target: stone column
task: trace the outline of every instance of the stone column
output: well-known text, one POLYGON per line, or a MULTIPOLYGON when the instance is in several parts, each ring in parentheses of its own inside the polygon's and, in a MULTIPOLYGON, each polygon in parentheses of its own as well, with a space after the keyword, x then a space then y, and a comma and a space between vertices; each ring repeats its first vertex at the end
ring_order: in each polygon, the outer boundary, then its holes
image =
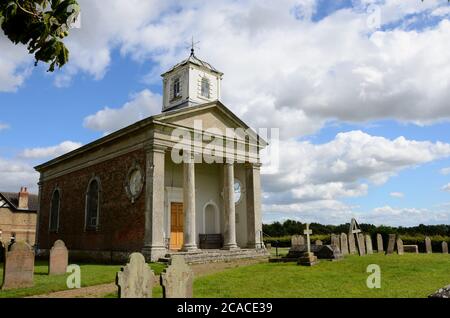
POLYGON ((247 216, 248 248, 262 248, 261 235, 262 237, 262 225, 261 202, 261 189, 260 172, 261 164, 247 164, 246 167, 246 194, 247 216))
POLYGON ((236 217, 235 213, 234 190, 234 165, 231 163, 224 163, 224 196, 225 218, 225 226, 224 249, 234 249, 238 248, 236 241, 236 217))
POLYGON ((183 188, 184 210, 184 234, 183 251, 191 251, 197 249, 196 238, 196 234, 195 191, 195 166, 194 159, 191 155, 187 155, 184 159, 183 168, 183 188))
POLYGON ((164 237, 164 184, 165 162, 165 147, 156 145, 151 145, 146 148, 145 189, 145 232, 143 253, 147 259, 153 262, 166 255, 166 249, 164 237))

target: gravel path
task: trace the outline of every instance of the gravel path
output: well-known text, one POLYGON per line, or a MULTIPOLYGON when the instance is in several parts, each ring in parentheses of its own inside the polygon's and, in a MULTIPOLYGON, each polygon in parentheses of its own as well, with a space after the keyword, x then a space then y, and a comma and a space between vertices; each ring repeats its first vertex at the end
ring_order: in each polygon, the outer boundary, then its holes
MULTIPOLYGON (((30 298, 102 298, 106 295, 117 291, 116 283, 108 283, 110 284, 105 284, 81 288, 50 293, 48 294, 38 295, 27 297, 30 298)), ((220 272, 227 269, 251 265, 265 261, 260 259, 251 259, 247 260, 241 260, 230 262, 213 263, 193 265, 191 266, 196 277, 204 276, 210 274, 220 272)))

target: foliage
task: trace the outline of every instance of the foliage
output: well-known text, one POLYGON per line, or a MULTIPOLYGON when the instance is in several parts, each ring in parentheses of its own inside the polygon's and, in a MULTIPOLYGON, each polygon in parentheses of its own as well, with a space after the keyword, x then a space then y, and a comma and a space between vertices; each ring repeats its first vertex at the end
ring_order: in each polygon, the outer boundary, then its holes
POLYGON ((412 254, 384 256, 375 254, 363 257, 355 256, 348 256, 343 260, 338 262, 322 261, 318 265, 311 267, 305 267, 299 266, 294 263, 264 263, 243 267, 230 269, 222 272, 197 278, 194 283, 194 296, 202 298, 266 298, 271 297, 278 298, 282 297, 317 298, 357 297, 368 298, 424 298, 438 289, 448 285, 448 269, 450 265, 450 255, 436 254, 422 254, 418 255, 412 254), (368 264, 378 264, 381 269, 381 289, 367 289, 366 281, 369 275, 366 271, 368 264))
POLYGON ((50 64, 48 71, 53 72, 56 65, 60 68, 67 63, 70 53, 62 41, 68 34, 70 26, 78 16, 80 9, 76 0, 2 0, 0 3, 0 25, 7 37, 15 44, 23 44, 28 46, 28 50, 30 54, 34 54, 35 60, 35 66, 40 61, 50 64))

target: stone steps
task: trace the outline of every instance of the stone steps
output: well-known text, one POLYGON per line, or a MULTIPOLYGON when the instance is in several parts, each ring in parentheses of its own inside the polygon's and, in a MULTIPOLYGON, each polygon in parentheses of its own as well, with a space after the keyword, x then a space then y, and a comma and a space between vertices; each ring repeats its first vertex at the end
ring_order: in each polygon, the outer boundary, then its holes
POLYGON ((189 264, 199 264, 219 262, 227 262, 235 260, 244 259, 267 258, 269 257, 269 253, 263 249, 238 249, 229 251, 225 250, 200 250, 193 252, 172 252, 165 255, 165 257, 159 259, 160 262, 168 263, 172 255, 184 255, 185 261, 189 264))

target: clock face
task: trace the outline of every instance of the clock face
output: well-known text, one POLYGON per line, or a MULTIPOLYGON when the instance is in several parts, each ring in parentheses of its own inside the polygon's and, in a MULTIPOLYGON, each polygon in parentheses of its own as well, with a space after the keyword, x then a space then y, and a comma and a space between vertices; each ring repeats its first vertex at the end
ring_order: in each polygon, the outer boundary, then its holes
POLYGON ((142 185, 142 175, 140 169, 136 169, 130 174, 129 185, 129 190, 131 194, 131 195, 136 196, 138 195, 141 189, 142 185))
POLYGON ((234 186, 234 201, 236 205, 241 199, 242 194, 241 190, 242 192, 241 186, 242 188, 240 181, 235 179, 234 186))

